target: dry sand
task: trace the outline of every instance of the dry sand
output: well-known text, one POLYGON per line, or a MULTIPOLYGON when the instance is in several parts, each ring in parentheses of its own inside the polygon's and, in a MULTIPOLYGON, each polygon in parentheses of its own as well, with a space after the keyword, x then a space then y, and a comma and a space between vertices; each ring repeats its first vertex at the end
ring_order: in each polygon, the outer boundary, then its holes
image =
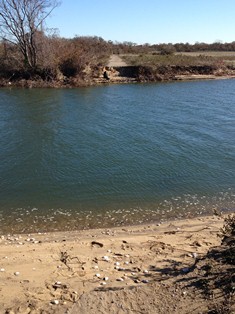
POLYGON ((210 248, 219 244, 221 239, 217 235, 223 224, 223 218, 216 216, 212 216, 164 223, 160 225, 153 224, 142 226, 58 233, 18 235, 1 235, 0 242, 0 313, 82 313, 86 314, 95 313, 196 313, 202 313, 207 310, 208 305, 202 293, 191 284, 192 276, 191 270, 195 267, 195 261, 206 253, 210 248))

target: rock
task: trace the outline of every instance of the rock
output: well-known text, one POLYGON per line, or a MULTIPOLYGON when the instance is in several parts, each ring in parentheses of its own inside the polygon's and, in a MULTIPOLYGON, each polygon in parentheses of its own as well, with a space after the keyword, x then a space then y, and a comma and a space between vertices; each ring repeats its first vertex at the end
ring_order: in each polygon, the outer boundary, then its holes
POLYGON ((123 281, 125 280, 122 278, 117 278, 116 281, 124 282, 123 281))
POLYGON ((53 300, 52 299, 51 304, 58 305, 59 305, 59 300, 53 300))
POLYGON ((145 284, 149 283, 149 280, 145 279, 144 279, 143 278, 142 283, 147 283, 145 284))
POLYGON ((14 273, 15 276, 19 276, 20 274, 21 273, 17 271, 15 272, 14 273))
POLYGON ((1 267, 0 272, 5 272, 5 270, 6 269, 2 268, 1 267))
POLYGON ((98 273, 94 275, 98 278, 99 278, 102 276, 98 273))

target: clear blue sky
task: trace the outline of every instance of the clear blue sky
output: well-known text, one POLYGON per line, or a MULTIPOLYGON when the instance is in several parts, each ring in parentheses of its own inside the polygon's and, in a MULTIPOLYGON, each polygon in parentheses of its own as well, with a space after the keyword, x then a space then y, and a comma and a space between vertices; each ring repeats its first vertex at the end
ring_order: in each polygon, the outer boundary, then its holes
POLYGON ((108 40, 123 42, 124 41, 130 41, 136 43, 169 43, 184 42, 195 43, 196 41, 203 42, 212 43, 219 40, 223 42, 230 42, 235 41, 235 0, 62 0, 62 4, 54 10, 51 17, 47 19, 47 26, 59 29, 60 36, 70 38, 76 35, 83 36, 98 36, 108 40))

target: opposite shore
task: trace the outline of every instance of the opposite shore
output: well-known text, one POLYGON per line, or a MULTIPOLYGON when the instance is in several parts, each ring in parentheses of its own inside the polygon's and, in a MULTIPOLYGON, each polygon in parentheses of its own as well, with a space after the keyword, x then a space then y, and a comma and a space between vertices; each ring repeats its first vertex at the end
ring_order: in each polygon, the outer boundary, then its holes
POLYGON ((80 77, 66 77, 61 74, 59 74, 55 80, 43 79, 37 75, 26 78, 19 73, 15 77, 7 78, 0 78, 0 87, 11 87, 34 88, 70 88, 94 86, 112 84, 141 83, 166 82, 181 81, 204 80, 227 79, 231 79, 235 78, 235 68, 229 66, 221 68, 219 67, 205 65, 191 66, 164 65, 160 66, 125 66, 105 66, 85 69, 80 77))

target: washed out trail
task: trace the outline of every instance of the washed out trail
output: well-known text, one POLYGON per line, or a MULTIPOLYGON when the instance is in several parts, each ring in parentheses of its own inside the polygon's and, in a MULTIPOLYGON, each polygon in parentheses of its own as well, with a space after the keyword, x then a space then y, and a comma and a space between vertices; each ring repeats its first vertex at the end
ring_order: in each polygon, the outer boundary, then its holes
POLYGON ((118 55, 115 54, 111 55, 111 56, 107 65, 109 67, 120 67, 127 66, 127 63, 123 61, 123 59, 118 55))

